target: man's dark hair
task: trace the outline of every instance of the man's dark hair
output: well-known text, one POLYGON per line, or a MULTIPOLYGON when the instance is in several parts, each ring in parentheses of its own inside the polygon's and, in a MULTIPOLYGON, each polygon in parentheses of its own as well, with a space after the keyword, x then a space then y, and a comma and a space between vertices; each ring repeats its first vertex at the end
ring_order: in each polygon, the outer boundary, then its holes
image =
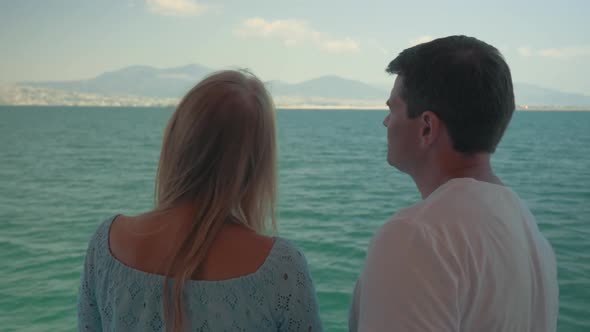
POLYGON ((399 74, 403 79, 402 99, 406 102, 409 118, 415 118, 425 111, 432 111, 441 119, 448 129, 455 150, 467 154, 482 152, 494 152, 512 116, 515 106, 512 80, 510 70, 501 53, 494 47, 475 38, 464 36, 451 36, 438 39, 406 49, 390 62, 386 70, 389 74, 399 74))

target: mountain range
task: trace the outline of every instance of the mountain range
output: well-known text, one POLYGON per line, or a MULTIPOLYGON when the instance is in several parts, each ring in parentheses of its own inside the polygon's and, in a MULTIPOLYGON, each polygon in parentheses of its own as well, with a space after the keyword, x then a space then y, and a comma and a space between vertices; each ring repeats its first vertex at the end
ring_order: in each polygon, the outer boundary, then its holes
MULTIPOLYGON (((75 100, 77 96, 82 95, 86 98, 105 99, 111 102, 120 98, 144 98, 152 100, 176 100, 183 96, 193 85, 214 70, 197 64, 191 64, 185 66, 161 69, 148 66, 132 66, 101 74, 94 78, 84 80, 66 81, 20 82, 8 89, 0 89, 0 103, 9 105, 14 98, 5 94, 9 91, 13 94, 26 88, 28 98, 18 100, 32 100, 33 105, 36 94, 42 94, 47 102, 51 105, 51 95, 67 95, 71 100, 75 100)), ((325 105, 382 106, 389 93, 389 87, 371 84, 332 75, 315 78, 298 83, 289 83, 277 80, 264 82, 278 105, 325 105)), ((562 107, 590 107, 590 96, 573 93, 568 93, 529 84, 515 83, 515 94, 517 104, 522 106, 562 107)))

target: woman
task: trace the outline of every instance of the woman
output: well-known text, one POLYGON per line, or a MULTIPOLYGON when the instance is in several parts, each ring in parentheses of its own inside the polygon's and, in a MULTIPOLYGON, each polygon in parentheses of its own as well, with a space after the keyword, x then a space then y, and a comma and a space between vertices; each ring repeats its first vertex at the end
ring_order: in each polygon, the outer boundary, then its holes
POLYGON ((274 211, 276 198, 276 146, 274 108, 272 100, 261 81, 251 74, 235 71, 223 71, 209 76, 192 89, 181 102, 169 121, 164 137, 156 181, 156 206, 153 211, 133 217, 119 215, 109 219, 100 226, 89 244, 79 293, 78 316, 80 330, 133 331, 317 331, 322 329, 314 289, 304 256, 289 242, 279 237, 270 237, 263 235, 268 223, 275 229, 274 211))

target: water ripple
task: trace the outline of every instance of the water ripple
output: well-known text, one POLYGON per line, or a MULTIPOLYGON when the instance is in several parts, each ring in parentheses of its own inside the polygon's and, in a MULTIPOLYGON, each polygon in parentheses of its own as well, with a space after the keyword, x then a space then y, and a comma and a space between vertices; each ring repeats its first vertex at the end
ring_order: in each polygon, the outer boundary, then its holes
MULTIPOLYGON (((54 108, 4 108, 0 109, 0 235, 0 306, 2 330, 71 330, 75 324, 75 306, 79 275, 88 239, 101 221, 116 213, 132 214, 151 208, 153 201, 153 185, 162 132, 170 111, 162 109, 54 108)), ((396 211, 417 201, 419 196, 411 179, 389 167, 385 161, 386 143, 382 112, 301 112, 280 110, 278 114, 279 127, 280 173, 279 200, 280 234, 296 242, 307 256, 319 296, 322 318, 328 331, 346 331, 347 312, 356 278, 362 267, 368 243, 375 230, 396 211)), ((517 113, 494 159, 494 167, 508 185, 520 194, 537 217, 539 226, 554 247, 558 259, 560 291, 559 331, 590 331, 590 203, 590 113, 549 113, 517 113)))

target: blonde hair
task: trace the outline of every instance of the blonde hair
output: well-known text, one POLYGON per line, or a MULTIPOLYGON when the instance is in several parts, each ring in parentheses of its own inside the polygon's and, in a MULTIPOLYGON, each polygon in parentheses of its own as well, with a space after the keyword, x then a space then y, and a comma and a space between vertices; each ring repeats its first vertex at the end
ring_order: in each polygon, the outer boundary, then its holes
POLYGON ((202 265, 214 239, 225 223, 236 222, 259 232, 266 230, 269 222, 276 231, 275 216, 276 188, 276 144, 275 111, 272 99, 261 81, 248 71, 231 71, 216 72, 200 82, 184 97, 171 117, 165 131, 156 180, 156 210, 163 211, 169 209, 182 202, 194 203, 196 213, 190 230, 180 242, 169 268, 164 287, 164 311, 167 329, 175 331, 182 330, 184 325, 183 298, 183 286, 202 265), (171 277, 175 280, 171 300, 168 285, 171 277))

